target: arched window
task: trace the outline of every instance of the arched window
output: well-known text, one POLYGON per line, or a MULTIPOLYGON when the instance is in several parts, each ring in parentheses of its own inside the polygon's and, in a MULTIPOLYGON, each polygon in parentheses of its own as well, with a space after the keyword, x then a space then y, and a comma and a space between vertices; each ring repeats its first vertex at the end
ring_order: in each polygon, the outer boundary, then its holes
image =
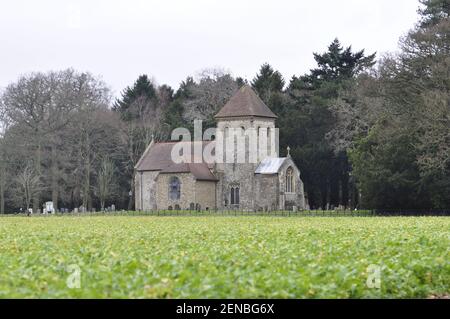
POLYGON ((240 201, 240 188, 238 187, 232 187, 230 193, 230 201, 231 205, 239 205, 240 201))
POLYGON ((224 128, 222 140, 222 158, 224 162, 224 163, 228 161, 229 161, 228 154, 227 155, 229 147, 228 144, 231 142, 229 141, 230 137, 230 128, 226 126, 224 128))
POLYGON ((169 199, 172 200, 178 200, 180 199, 181 191, 181 185, 180 181, 178 177, 172 177, 169 182, 169 199))
POLYGON ((246 164, 247 162, 249 147, 249 136, 247 131, 246 133, 246 129, 243 125, 242 127, 241 125, 239 134, 240 142, 239 141, 237 147, 236 152, 238 160, 239 158, 240 164, 243 160, 246 164))
POLYGON ((261 129, 259 125, 256 130, 256 139, 257 149, 258 151, 260 146, 259 145, 260 141, 259 143, 260 137, 259 139, 260 129, 261 129))
POLYGON ((295 191, 294 174, 292 167, 289 167, 286 172, 286 193, 294 193, 295 191))

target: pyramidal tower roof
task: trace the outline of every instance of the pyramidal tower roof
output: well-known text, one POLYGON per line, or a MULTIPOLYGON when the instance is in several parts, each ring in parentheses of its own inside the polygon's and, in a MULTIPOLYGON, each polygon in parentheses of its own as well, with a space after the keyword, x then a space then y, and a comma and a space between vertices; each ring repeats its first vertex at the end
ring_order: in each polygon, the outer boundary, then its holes
POLYGON ((259 97, 250 86, 244 84, 237 92, 225 105, 216 115, 215 118, 220 119, 220 118, 245 117, 250 116, 255 117, 274 118, 278 118, 269 108, 259 97))

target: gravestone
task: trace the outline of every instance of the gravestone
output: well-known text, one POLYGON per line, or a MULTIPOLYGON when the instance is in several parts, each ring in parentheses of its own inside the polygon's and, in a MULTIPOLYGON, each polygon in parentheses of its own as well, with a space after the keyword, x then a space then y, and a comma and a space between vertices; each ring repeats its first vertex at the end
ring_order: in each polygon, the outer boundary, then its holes
POLYGON ((44 206, 43 204, 43 209, 46 214, 54 214, 55 212, 54 205, 52 201, 47 201, 49 202, 45 202, 44 206))

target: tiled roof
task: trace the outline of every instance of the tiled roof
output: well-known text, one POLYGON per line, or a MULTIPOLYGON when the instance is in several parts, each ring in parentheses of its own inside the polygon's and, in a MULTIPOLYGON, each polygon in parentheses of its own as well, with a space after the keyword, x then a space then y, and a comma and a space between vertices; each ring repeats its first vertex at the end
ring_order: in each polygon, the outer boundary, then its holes
POLYGON ((221 118, 240 117, 249 116, 269 118, 275 118, 277 117, 269 108, 258 96, 249 85, 243 85, 237 92, 225 105, 217 114, 214 118, 221 118))
MULTIPOLYGON (((192 173, 197 180, 205 180, 216 181, 217 179, 212 173, 210 169, 213 167, 213 163, 208 163, 204 162, 200 163, 190 163, 194 161, 185 161, 189 163, 176 163, 172 161, 171 153, 173 148, 178 142, 167 142, 163 143, 155 143, 150 145, 136 166, 136 171, 159 171, 162 173, 192 173)), ((181 142, 184 143, 188 143, 188 147, 191 146, 191 154, 194 154, 194 143, 202 143, 203 150, 209 143, 215 143, 212 141, 204 141, 202 142, 181 142)))

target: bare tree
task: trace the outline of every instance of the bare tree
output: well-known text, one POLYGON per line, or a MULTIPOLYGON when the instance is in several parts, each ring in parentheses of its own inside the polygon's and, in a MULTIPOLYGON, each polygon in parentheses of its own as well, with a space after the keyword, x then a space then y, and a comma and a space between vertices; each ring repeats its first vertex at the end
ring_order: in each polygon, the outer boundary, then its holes
POLYGON ((105 207, 105 202, 111 198, 116 192, 116 187, 114 183, 115 181, 115 172, 116 170, 113 162, 106 156, 101 161, 99 170, 97 176, 96 194, 100 201, 101 207, 102 212, 105 207))
POLYGON ((32 166, 26 166, 17 176, 15 179, 17 190, 16 197, 17 203, 23 204, 26 208, 26 212, 30 208, 31 202, 35 195, 41 191, 42 187, 41 179, 39 175, 35 172, 32 166))
POLYGON ((1 135, 0 138, 0 214, 4 214, 5 212, 5 192, 8 179, 7 169, 6 164, 6 156, 4 146, 4 139, 1 135))
POLYGON ((417 147, 419 153, 418 162, 423 172, 430 172, 445 173, 450 166, 450 97, 448 93, 441 90, 428 91, 423 93, 424 102, 425 107, 420 110, 422 120, 418 123, 423 133, 420 137, 417 147))
POLYGON ((234 78, 229 74, 217 69, 207 69, 200 73, 197 82, 192 86, 191 91, 192 98, 187 100, 183 105, 185 110, 184 117, 186 121, 201 120, 211 120, 212 116, 225 104, 238 89, 238 85, 234 78))
POLYGON ((115 114, 106 108, 93 108, 86 108, 76 115, 67 135, 66 143, 70 143, 71 147, 71 161, 70 166, 72 170, 70 173, 71 187, 73 190, 73 198, 75 202, 79 199, 84 207, 90 209, 92 208, 92 192, 95 181, 96 172, 98 171, 101 158, 107 154, 114 154, 119 144, 117 124, 115 114))
POLYGON ((386 102, 381 95, 381 89, 377 75, 374 71, 372 74, 362 74, 357 79, 349 88, 340 92, 338 97, 330 107, 330 111, 332 111, 336 119, 336 122, 331 131, 326 134, 326 137, 336 153, 347 150, 353 146, 355 141, 360 137, 367 135, 371 127, 384 116, 387 112, 386 102))
MULTIPOLYGON (((6 166, 5 152, 4 143, 4 133, 5 129, 4 118, 3 111, 4 113, 4 107, 0 107, 0 214, 5 214, 5 189, 7 177, 6 176, 7 171, 6 166)), ((0 105, 2 104, 2 96, 0 93, 0 105)))
POLYGON ((121 146, 125 155, 123 162, 124 169, 130 180, 130 190, 131 194, 128 205, 128 209, 132 209, 134 202, 134 168, 145 149, 153 138, 156 140, 163 140, 168 134, 167 130, 161 125, 163 116, 163 112, 169 101, 166 97, 160 97, 155 100, 148 99, 144 95, 135 99, 129 108, 129 112, 133 114, 133 120, 120 122, 120 130, 121 146))
MULTIPOLYGON (((56 207, 58 202, 58 173, 57 142, 59 133, 70 122, 73 111, 79 107, 81 97, 85 99, 93 97, 93 95, 86 94, 86 89, 92 86, 96 81, 90 74, 78 73, 71 69, 58 72, 34 73, 22 77, 16 82, 7 87, 3 96, 2 110, 9 123, 25 128, 29 131, 28 137, 34 153, 34 169, 39 176, 51 176, 50 184, 52 191, 52 198, 56 207), (43 162, 46 148, 50 149, 49 163, 44 166, 43 162), (48 174, 44 174, 43 167, 51 167, 48 174)), ((36 192, 33 201, 33 206, 36 211, 39 207, 40 193, 36 192)))

